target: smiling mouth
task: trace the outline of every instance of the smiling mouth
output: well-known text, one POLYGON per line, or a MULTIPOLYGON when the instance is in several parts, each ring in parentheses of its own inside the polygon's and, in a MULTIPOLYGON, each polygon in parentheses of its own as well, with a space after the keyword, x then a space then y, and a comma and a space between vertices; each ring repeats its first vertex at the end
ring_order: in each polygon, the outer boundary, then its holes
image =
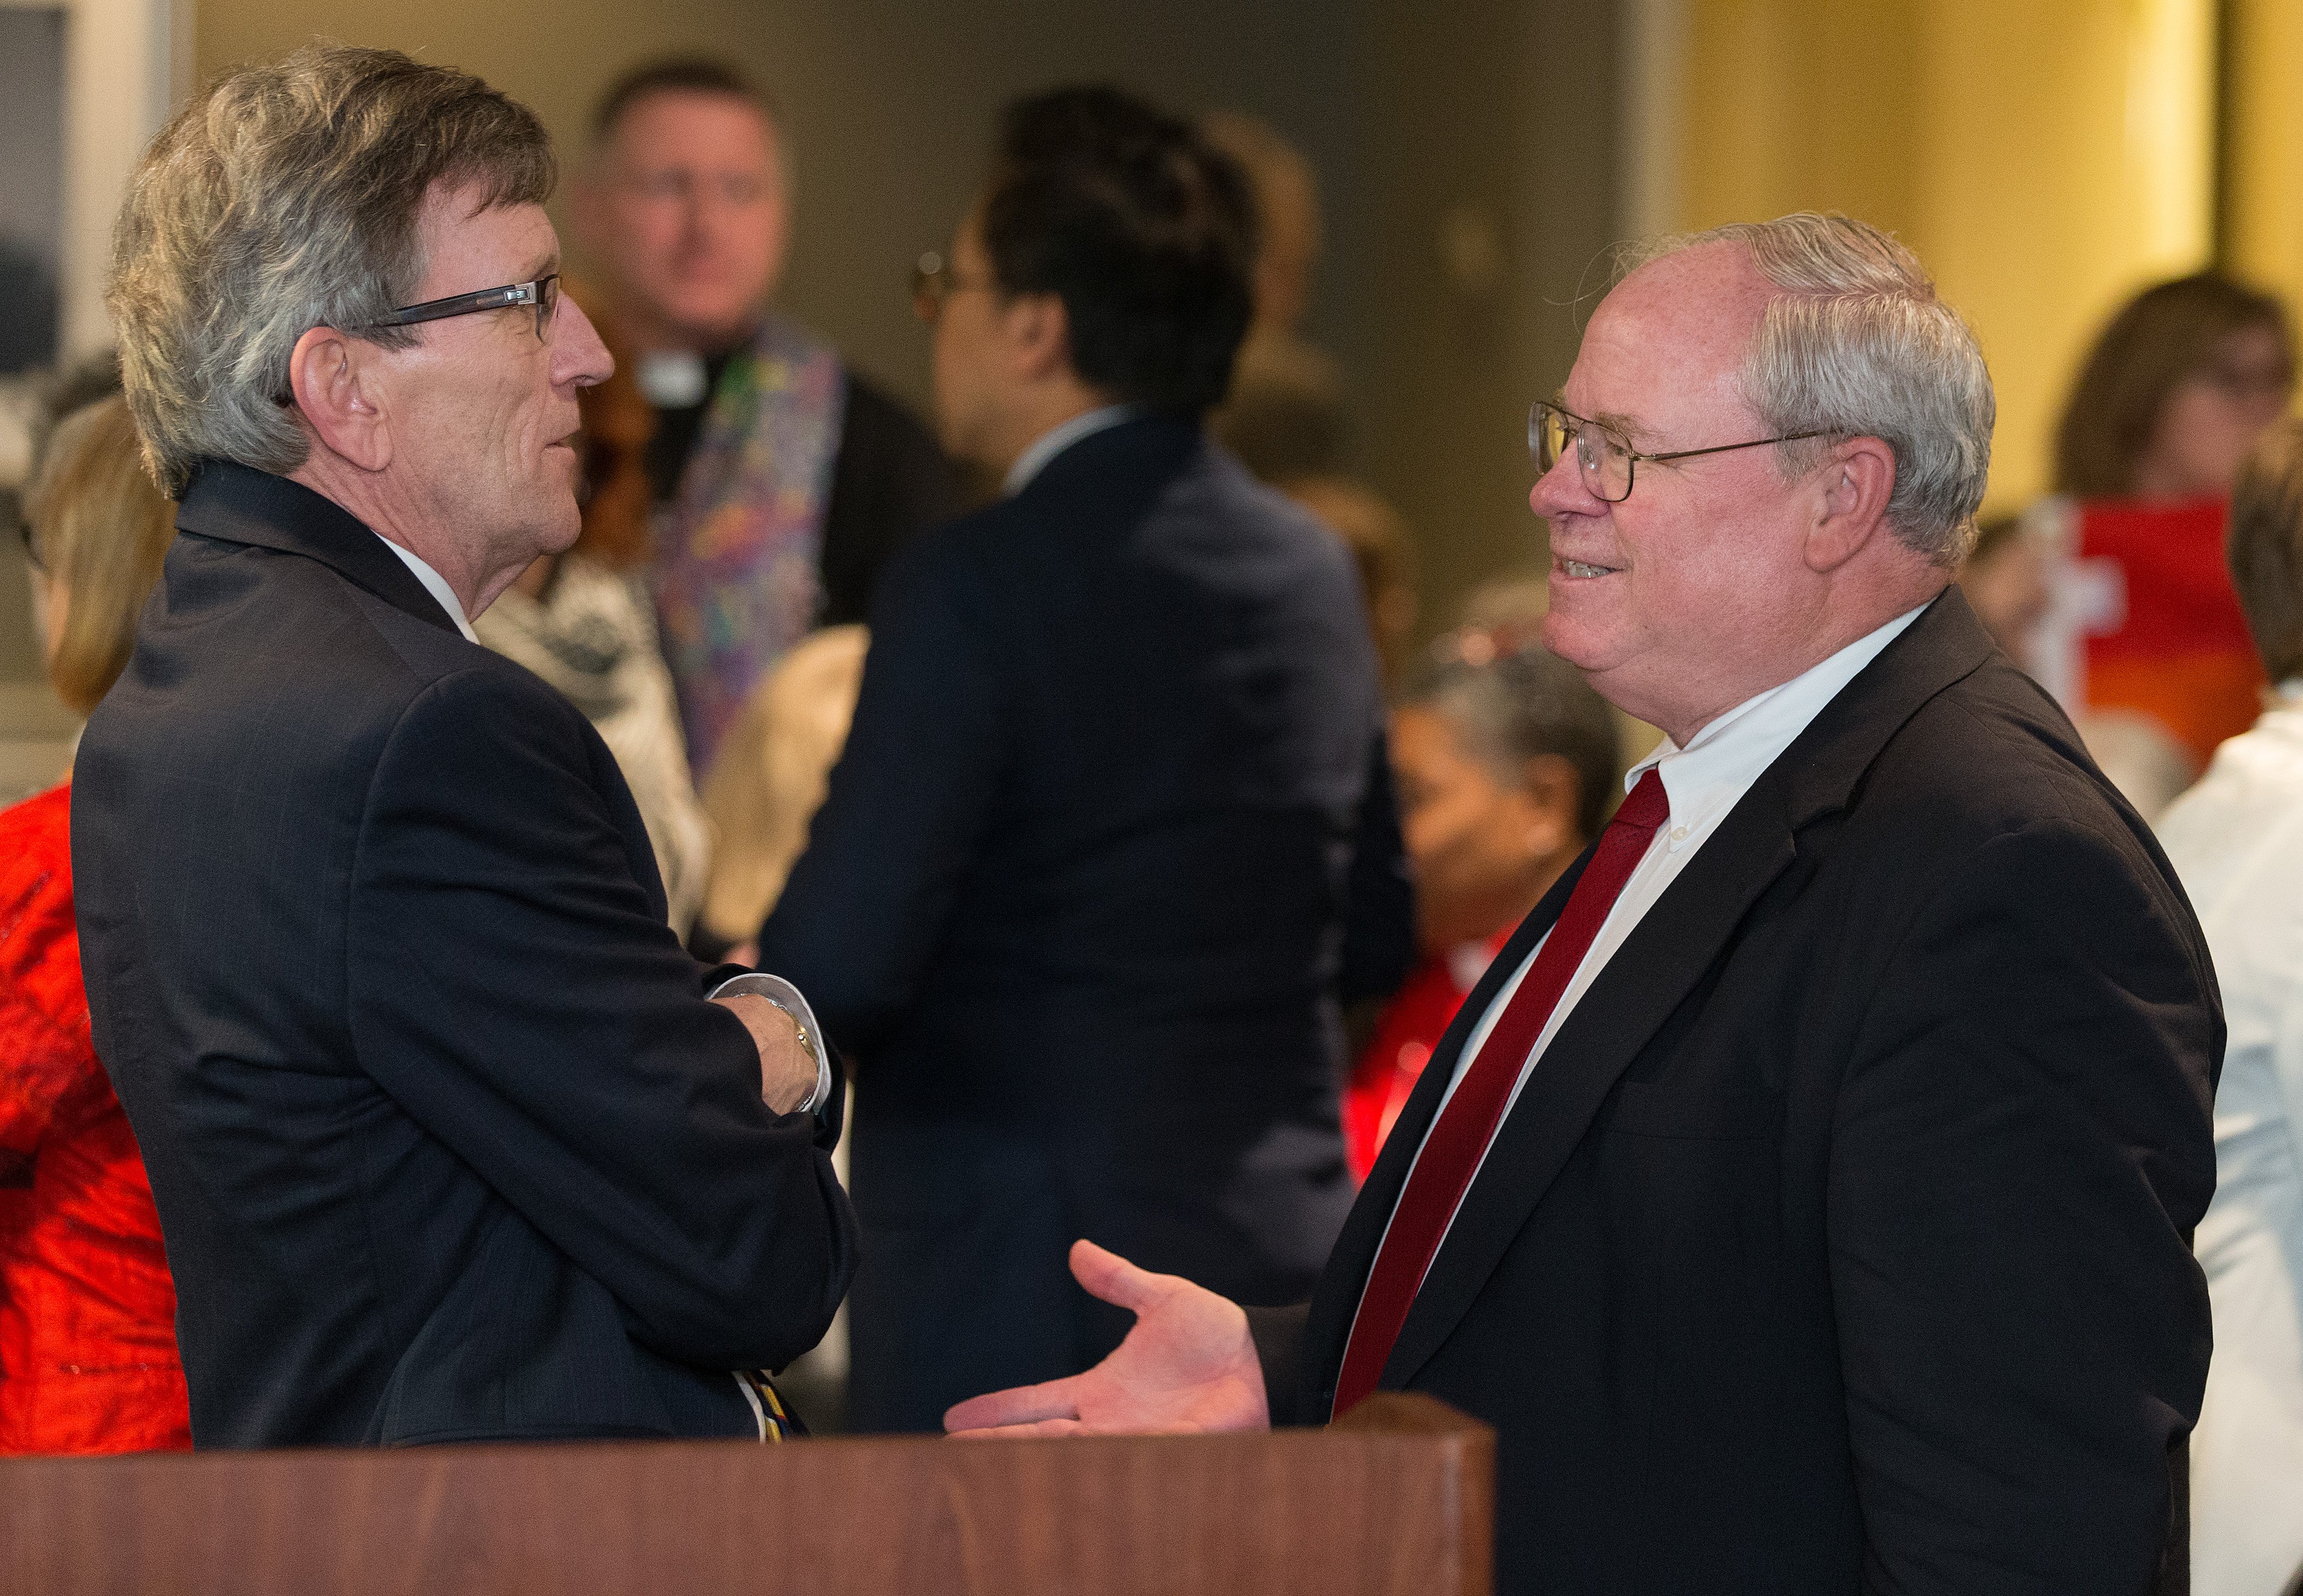
POLYGON ((1563 558, 1558 560, 1559 569, 1569 577, 1579 579, 1590 579, 1615 574, 1613 568, 1563 558))

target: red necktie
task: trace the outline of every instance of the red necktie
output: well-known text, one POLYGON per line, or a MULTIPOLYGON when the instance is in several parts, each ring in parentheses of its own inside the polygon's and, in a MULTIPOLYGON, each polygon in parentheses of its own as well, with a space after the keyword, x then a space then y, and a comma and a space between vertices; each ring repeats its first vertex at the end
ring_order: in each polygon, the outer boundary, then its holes
POLYGON ((1605 830, 1594 853, 1526 976, 1435 1124, 1413 1166, 1372 1267, 1347 1345, 1331 1412, 1339 1416, 1374 1390, 1421 1284, 1496 1130, 1539 1037, 1670 806, 1657 771, 1643 774, 1605 830))

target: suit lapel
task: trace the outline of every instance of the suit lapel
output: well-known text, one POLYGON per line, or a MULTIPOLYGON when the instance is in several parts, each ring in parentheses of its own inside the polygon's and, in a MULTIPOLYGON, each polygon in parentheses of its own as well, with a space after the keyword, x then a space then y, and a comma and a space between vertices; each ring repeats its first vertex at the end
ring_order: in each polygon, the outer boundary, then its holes
MULTIPOLYGON (((1588 1130, 1609 1089, 1719 955, 1754 902, 1797 856, 1796 833, 1815 818, 1846 805, 1886 742, 1927 700, 1985 663, 1993 646, 1954 585, 1832 701, 1753 786, 1624 943, 1570 1013, 1505 1120, 1414 1301, 1379 1383, 1386 1390, 1404 1387, 1447 1339, 1588 1130)), ((1590 855, 1588 850, 1523 923, 1458 1012, 1400 1116, 1339 1238, 1312 1304, 1305 1331, 1306 1415, 1320 1423, 1373 1257, 1464 1046, 1498 991, 1557 918, 1590 855)))
POLYGON ((218 541, 262 547, 315 559, 408 615, 460 634, 460 631, 431 593, 380 536, 335 503, 298 483, 231 462, 205 460, 178 508, 178 529, 218 541))
MULTIPOLYGON (((1588 846, 1497 952, 1448 1025, 1383 1145, 1332 1251, 1307 1318, 1303 1369, 1307 1376, 1323 1375, 1331 1385, 1366 1279, 1406 1179, 1468 1039, 1502 988, 1554 924, 1595 852, 1588 846)), ((1322 1422, 1326 1416, 1322 1392, 1310 1392, 1322 1422)))
POLYGON ((1615 1082, 1717 957, 1750 905, 1795 856, 1781 808, 1756 786, 1736 807, 1623 944, 1564 1021, 1499 1130, 1416 1296, 1380 1378, 1383 1387, 1397 1390, 1416 1373, 1452 1331, 1584 1134, 1615 1082))

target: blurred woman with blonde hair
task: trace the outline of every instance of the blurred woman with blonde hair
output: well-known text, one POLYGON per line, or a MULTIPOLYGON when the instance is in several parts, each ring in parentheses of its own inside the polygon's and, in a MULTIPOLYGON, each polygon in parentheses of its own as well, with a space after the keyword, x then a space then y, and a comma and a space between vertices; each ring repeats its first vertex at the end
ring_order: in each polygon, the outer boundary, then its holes
MULTIPOLYGON (((0 813, 0 1452, 112 1452, 190 1446, 187 1396, 173 1331, 175 1300, 148 1183, 129 1123, 93 1049, 72 907, 68 777, 54 788, 0 813)), ((156 579, 173 530, 173 508, 146 476, 126 404, 115 396, 72 413, 55 431, 29 499, 25 535, 48 676, 64 702, 84 715, 105 695, 129 660, 138 615, 156 579)))

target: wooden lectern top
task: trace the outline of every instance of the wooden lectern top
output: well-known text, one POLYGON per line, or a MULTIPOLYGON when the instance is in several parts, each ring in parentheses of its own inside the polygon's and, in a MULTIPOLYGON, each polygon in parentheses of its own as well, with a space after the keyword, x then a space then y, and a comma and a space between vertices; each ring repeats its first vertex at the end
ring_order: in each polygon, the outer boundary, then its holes
POLYGON ((1261 1434, 960 1441, 930 1438, 820 1440, 774 1447, 739 1442, 612 1443, 0 1460, 0 1592, 53 1596, 366 1596, 369 1593, 1040 1593, 1487 1596, 1492 1581, 1493 1432, 1426 1397, 1374 1397, 1334 1427, 1261 1434))

